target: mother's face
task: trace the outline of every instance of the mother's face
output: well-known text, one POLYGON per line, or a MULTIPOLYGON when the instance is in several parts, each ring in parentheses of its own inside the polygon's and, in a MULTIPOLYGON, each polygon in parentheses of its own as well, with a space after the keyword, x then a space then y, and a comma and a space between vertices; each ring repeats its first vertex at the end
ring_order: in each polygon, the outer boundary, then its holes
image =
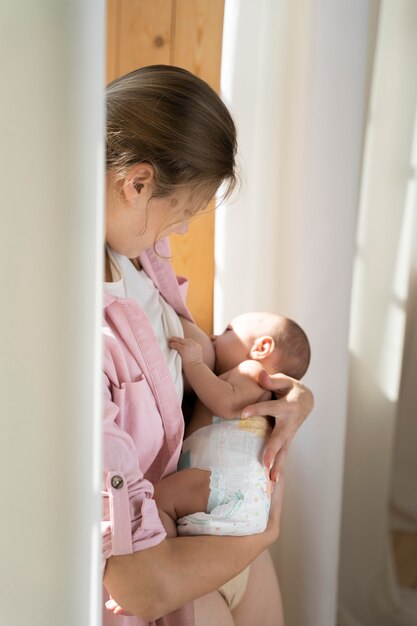
POLYGON ((153 246, 155 242, 174 232, 184 234, 187 230, 187 225, 194 216, 199 213, 207 206, 207 201, 200 194, 196 194, 189 188, 181 188, 166 197, 152 197, 154 189, 154 171, 152 166, 148 164, 140 164, 131 169, 125 179, 119 183, 109 176, 107 182, 106 207, 106 242, 116 251, 130 258, 135 258, 146 249, 153 246))

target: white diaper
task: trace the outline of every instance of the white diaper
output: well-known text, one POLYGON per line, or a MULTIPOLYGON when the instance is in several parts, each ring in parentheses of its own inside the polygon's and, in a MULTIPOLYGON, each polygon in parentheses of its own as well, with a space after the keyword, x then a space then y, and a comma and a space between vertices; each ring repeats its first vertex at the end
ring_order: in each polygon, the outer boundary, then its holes
POLYGON ((270 501, 270 483, 268 473, 263 464, 263 453, 271 428, 266 419, 262 417, 253 417, 246 420, 234 419, 229 421, 213 416, 213 423, 194 432, 184 442, 178 468, 180 470, 190 467, 211 470, 210 491, 207 511, 185 516, 177 520, 177 530, 179 535, 245 535, 263 532, 267 523, 270 501))

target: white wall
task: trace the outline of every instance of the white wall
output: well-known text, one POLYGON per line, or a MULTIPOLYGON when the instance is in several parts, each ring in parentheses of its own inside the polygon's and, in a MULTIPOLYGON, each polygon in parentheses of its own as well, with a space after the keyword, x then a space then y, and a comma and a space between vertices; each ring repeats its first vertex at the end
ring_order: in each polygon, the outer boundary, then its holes
POLYGON ((0 439, 1 487, 0 575, 1 623, 10 626, 91 626, 99 624, 98 527, 101 510, 99 494, 100 414, 99 404, 101 287, 104 90, 104 4, 103 0, 28 0, 20 2, 4 0, 0 8, 0 52, 1 62, 0 139, 1 217, 0 275, 2 299, 0 310, 1 345, 0 356, 1 435, 0 439))

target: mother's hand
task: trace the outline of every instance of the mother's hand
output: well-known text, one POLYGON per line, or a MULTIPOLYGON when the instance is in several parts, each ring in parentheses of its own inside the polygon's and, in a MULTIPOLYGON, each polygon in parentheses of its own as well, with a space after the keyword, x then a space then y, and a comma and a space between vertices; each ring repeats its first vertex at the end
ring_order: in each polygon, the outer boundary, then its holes
POLYGON ((272 488, 271 500, 270 504, 269 515, 267 526, 264 532, 269 537, 269 544, 273 543, 278 539, 280 531, 280 524, 284 492, 284 477, 281 473, 278 484, 275 482, 272 488))
POLYGON ((266 389, 276 394, 276 399, 248 406, 242 411, 242 419, 256 415, 271 416, 276 417, 276 423, 265 450, 264 463, 270 472, 270 479, 273 481, 277 480, 288 452, 290 444, 298 429, 312 410, 314 403, 313 395, 310 389, 297 380, 283 374, 269 375, 266 371, 262 371, 259 378, 259 384, 266 389))

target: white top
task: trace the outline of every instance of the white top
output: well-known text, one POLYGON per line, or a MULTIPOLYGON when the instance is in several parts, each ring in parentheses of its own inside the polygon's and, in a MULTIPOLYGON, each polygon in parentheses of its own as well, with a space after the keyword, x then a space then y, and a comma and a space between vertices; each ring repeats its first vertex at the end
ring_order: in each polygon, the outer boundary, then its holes
POLYGON ((181 358, 177 351, 169 348, 167 339, 172 336, 184 336, 180 320, 177 314, 161 295, 148 275, 142 270, 138 270, 128 258, 116 252, 107 245, 106 249, 109 256, 112 277, 114 282, 105 282, 104 287, 106 292, 115 297, 122 298, 130 298, 137 301, 148 318, 168 365, 180 402, 183 396, 183 383, 181 358))

